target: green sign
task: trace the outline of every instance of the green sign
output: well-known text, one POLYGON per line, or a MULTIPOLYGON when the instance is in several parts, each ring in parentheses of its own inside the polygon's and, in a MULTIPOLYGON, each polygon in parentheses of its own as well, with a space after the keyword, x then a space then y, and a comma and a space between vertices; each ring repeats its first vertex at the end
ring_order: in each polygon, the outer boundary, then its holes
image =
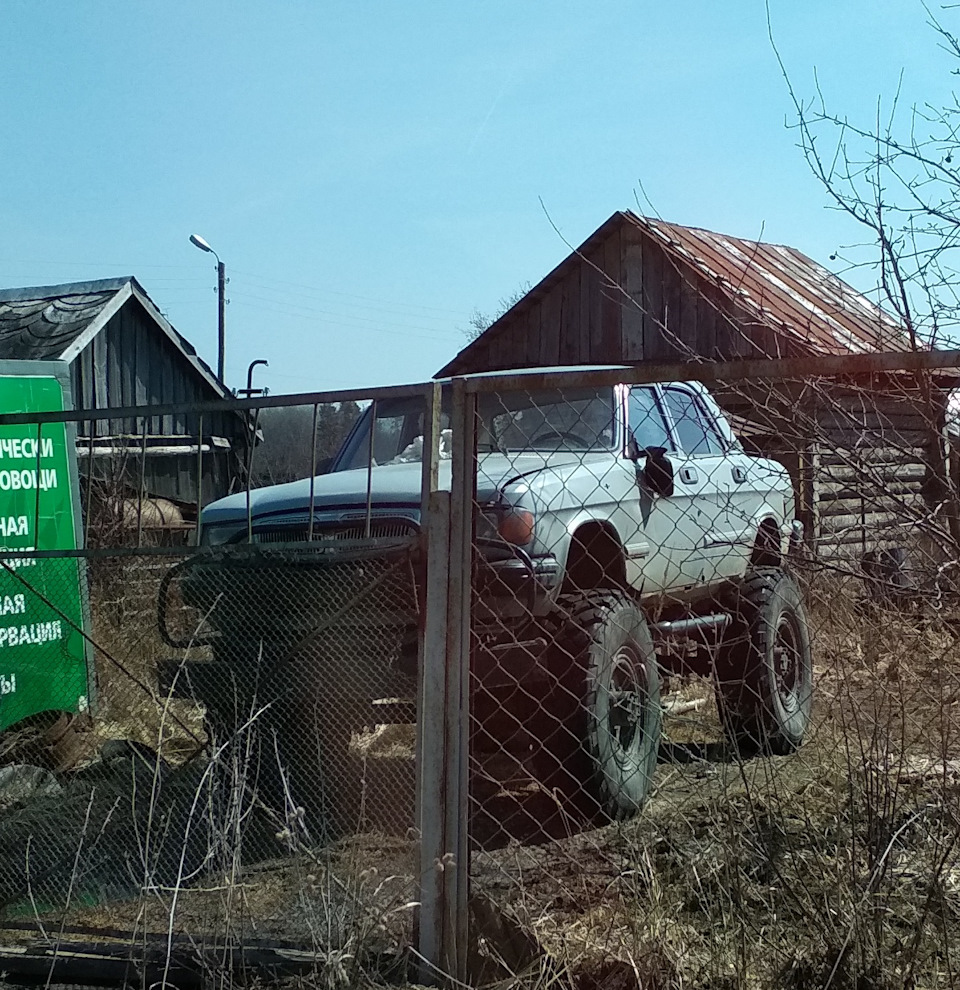
MULTIPOLYGON (((17 551, 76 549, 78 530, 75 471, 71 469, 75 454, 65 424, 0 426, 0 731, 43 711, 81 712, 89 705, 86 643, 79 630, 83 628, 82 565, 77 557, 45 558, 18 556, 17 551)), ((63 388, 57 377, 0 375, 0 412, 38 412, 64 409, 63 388)))

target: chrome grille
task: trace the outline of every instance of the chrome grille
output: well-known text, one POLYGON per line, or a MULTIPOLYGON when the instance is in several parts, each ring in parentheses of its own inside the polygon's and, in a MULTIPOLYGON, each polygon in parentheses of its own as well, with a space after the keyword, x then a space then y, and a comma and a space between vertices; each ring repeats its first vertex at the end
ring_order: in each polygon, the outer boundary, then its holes
MULTIPOLYGON (((305 523, 294 526, 281 526, 256 528, 253 532, 253 542, 260 544, 307 542, 309 529, 305 523)), ((359 540, 367 538, 366 529, 364 520, 352 520, 348 523, 328 524, 323 525, 315 524, 312 535, 312 540, 359 540)), ((401 519, 373 519, 370 526, 369 539, 393 539, 411 536, 417 534, 417 527, 412 521, 401 519)))

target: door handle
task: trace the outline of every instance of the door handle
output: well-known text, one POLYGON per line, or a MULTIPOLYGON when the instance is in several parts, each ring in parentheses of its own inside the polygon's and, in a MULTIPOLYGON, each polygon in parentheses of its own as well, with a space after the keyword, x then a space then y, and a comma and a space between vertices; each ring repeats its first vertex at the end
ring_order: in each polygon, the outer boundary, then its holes
POLYGON ((692 484, 698 482, 698 473, 694 468, 687 466, 681 468, 679 473, 681 481, 687 484, 692 484))
POLYGON ((734 465, 732 468, 732 475, 734 482, 739 484, 747 481, 747 475, 744 469, 738 465, 734 465))

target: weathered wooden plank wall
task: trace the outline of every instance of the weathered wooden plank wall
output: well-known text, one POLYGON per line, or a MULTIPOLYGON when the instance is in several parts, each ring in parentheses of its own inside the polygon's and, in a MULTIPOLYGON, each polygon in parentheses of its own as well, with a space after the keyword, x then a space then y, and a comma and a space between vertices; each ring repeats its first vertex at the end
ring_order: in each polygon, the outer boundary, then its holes
POLYGON ((618 308, 618 315, 620 322, 620 358, 626 362, 637 362, 645 359, 644 342, 643 269, 643 249, 641 231, 633 225, 622 226, 620 233, 621 281, 625 297, 618 308))
POLYGON ((600 299, 601 350, 605 354, 620 354, 621 342, 621 309, 627 301, 623 294, 622 286, 624 279, 623 259, 620 228, 604 243, 603 264, 604 277, 599 285, 600 299))
POLYGON ((682 257, 668 251, 660 240, 635 225, 625 224, 610 229, 603 238, 585 247, 582 255, 559 267, 527 301, 501 319, 497 327, 474 345, 466 372, 560 365, 598 364, 702 357, 724 359, 800 354, 798 346, 786 342, 737 303, 716 283, 682 257))
MULTIPOLYGON (((76 407, 86 409, 179 402, 200 402, 211 398, 208 385, 188 366, 172 343, 159 333, 139 304, 133 299, 123 306, 72 364, 72 387, 76 407)), ((238 465, 231 467, 228 461, 242 455, 246 436, 243 418, 231 413, 205 414, 202 424, 206 442, 213 435, 227 438, 234 444, 236 453, 211 455, 209 465, 204 464, 203 502, 227 494, 238 465)), ((153 455, 146 458, 146 487, 149 494, 186 502, 196 502, 197 482, 196 453, 173 456, 153 455)), ((199 425, 197 415, 182 414, 147 418, 147 437, 196 438, 199 425)), ((98 420, 93 434, 97 437, 116 436, 139 437, 144 427, 142 420, 98 420)), ((77 434, 81 441, 91 435, 91 422, 77 424, 77 434)), ((103 464, 101 473, 110 470, 103 464)), ((80 466, 86 471, 85 458, 80 466)))

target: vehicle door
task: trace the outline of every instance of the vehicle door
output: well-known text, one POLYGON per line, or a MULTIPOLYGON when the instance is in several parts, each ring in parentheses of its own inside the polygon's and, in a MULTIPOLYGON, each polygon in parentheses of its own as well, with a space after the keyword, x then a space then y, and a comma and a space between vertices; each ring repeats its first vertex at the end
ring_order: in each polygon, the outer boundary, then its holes
MULTIPOLYGON (((771 505, 771 493, 783 487, 782 475, 772 470, 769 463, 745 452, 717 403, 704 389, 698 399, 706 409, 723 438, 729 463, 730 491, 728 506, 730 521, 730 534, 733 541, 736 569, 733 573, 743 573, 757 540, 759 520, 765 513, 765 506, 771 505)), ((782 496, 772 500, 774 506, 782 505, 782 496)))
POLYGON ((680 586, 696 586, 713 583, 737 574, 741 568, 739 546, 743 528, 735 519, 732 464, 727 452, 728 444, 705 407, 695 389, 680 383, 662 386, 664 405, 676 439, 675 496, 676 508, 682 512, 691 530, 692 546, 688 559, 681 563, 680 586))
POLYGON ((627 416, 629 435, 635 444, 634 453, 639 453, 636 462, 636 498, 629 501, 630 516, 619 527, 624 540, 627 558, 627 577, 630 585, 645 595, 662 595, 680 584, 684 564, 692 553, 695 535, 675 495, 660 495, 653 493, 643 480, 648 458, 644 451, 653 448, 666 450, 671 463, 677 454, 676 442, 665 415, 657 386, 634 386, 629 390, 627 416))

